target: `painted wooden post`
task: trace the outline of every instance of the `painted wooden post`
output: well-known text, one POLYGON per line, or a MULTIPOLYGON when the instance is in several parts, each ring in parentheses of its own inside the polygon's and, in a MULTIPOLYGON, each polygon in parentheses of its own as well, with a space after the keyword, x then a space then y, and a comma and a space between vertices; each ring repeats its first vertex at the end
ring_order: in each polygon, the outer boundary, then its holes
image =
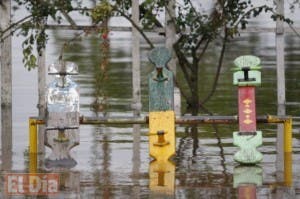
MULTIPOLYGON (((1 130, 2 154, 3 158, 5 156, 7 159, 3 162, 2 169, 7 169, 11 168, 12 139, 12 52, 11 54, 12 47, 11 31, 7 31, 2 37, 0 42, 1 48, 1 108, 1 130)), ((11 23, 11 0, 2 0, 0 3, 0 30, 3 30, 9 27, 11 23)))
MULTIPOLYGON (((172 57, 170 61, 168 63, 168 68, 172 71, 174 76, 176 76, 176 71, 177 59, 174 51, 173 46, 176 40, 176 33, 175 26, 173 20, 175 17, 175 2, 174 0, 170 0, 166 6, 165 19, 165 29, 166 39, 165 43, 166 47, 171 53, 172 57)), ((178 88, 174 86, 174 109, 176 116, 180 116, 181 114, 181 99, 180 92, 179 88, 178 88)))
POLYGON ((239 116, 238 114, 239 122, 239 132, 234 132, 233 137, 234 145, 239 146, 240 150, 234 155, 234 160, 242 164, 256 164, 262 160, 262 154, 255 149, 262 144, 262 132, 256 130, 256 115, 255 92, 255 86, 260 85, 261 83, 261 74, 259 70, 258 72, 260 62, 259 58, 249 55, 245 56, 241 56, 235 59, 234 63, 236 67, 234 75, 234 85, 238 85, 238 100, 239 116))
POLYGON ((148 76, 149 84, 149 132, 149 150, 150 156, 156 159, 150 163, 149 171, 150 183, 150 189, 156 194, 161 194, 169 196, 174 196, 175 174, 175 165, 168 159, 175 154, 175 118, 173 96, 174 98, 173 76, 172 72, 166 69, 166 65, 171 58, 171 54, 167 48, 160 47, 158 48, 154 48, 149 55, 149 59, 156 67, 154 71, 148 76))
POLYGON ((174 91, 173 86, 174 88, 173 81, 173 73, 165 67, 167 62, 171 59, 171 55, 169 51, 163 47, 159 47, 161 48, 156 48, 152 50, 149 56, 149 60, 156 66, 156 69, 150 74, 148 79, 149 81, 149 111, 159 111, 174 110, 174 104, 173 100, 174 96, 173 91, 174 91))
MULTIPOLYGON (((276 24, 276 55, 277 77, 277 102, 278 106, 277 113, 279 115, 284 115, 286 114, 285 105, 286 100, 285 91, 285 72, 284 49, 284 23, 281 19, 277 19, 276 24)), ((278 124, 277 134, 276 147, 277 151, 276 162, 276 170, 280 172, 284 170, 284 155, 282 149, 284 144, 283 139, 284 141, 283 128, 284 128, 282 124, 278 124)), ((277 8, 277 13, 280 15, 284 15, 284 0, 276 0, 277 8)), ((282 180, 283 177, 279 177, 278 181, 279 180, 282 180)))
MULTIPOLYGON (((132 90, 133 100, 132 105, 134 112, 134 116, 136 116, 140 115, 141 108, 142 106, 141 102, 140 73, 140 34, 137 29, 133 27, 132 30, 132 86, 132 90)), ((133 0, 132 3, 132 19, 134 23, 139 24, 139 0, 133 0)))

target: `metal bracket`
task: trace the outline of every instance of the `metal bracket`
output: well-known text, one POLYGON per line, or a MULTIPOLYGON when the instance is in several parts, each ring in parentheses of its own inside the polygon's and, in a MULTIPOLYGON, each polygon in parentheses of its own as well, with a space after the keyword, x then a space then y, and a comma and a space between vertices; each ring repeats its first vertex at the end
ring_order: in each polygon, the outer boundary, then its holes
POLYGON ((154 146, 157 146, 162 147, 166 145, 170 144, 170 142, 165 140, 165 136, 163 135, 167 134, 165 131, 161 130, 159 131, 157 131, 157 133, 158 139, 156 143, 153 143, 154 146))

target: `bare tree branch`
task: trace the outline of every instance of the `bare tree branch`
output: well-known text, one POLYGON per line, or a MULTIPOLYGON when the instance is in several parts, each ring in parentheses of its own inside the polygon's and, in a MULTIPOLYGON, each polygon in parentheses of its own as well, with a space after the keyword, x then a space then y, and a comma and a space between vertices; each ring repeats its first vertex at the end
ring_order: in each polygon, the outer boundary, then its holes
POLYGON ((60 11, 64 16, 69 23, 70 23, 72 28, 76 27, 76 22, 71 18, 73 17, 69 17, 71 16, 66 12, 65 11, 65 10, 60 9, 60 11))
POLYGON ((116 7, 114 7, 114 11, 115 10, 121 14, 121 16, 122 16, 128 20, 139 32, 143 37, 152 49, 153 47, 154 49, 154 45, 153 44, 145 34, 141 28, 128 16, 122 11, 116 7))
POLYGON ((29 15, 21 19, 14 23, 13 23, 8 27, 2 31, 1 29, 0 34, 1 39, 3 35, 7 32, 14 28, 14 31, 11 32, 15 32, 19 27, 20 29, 20 27, 23 23, 25 21, 28 19, 30 19, 32 16, 33 15, 29 15))
POLYGON ((220 56, 219 58, 217 70, 214 81, 212 88, 210 92, 204 99, 205 100, 200 101, 199 104, 201 105, 206 103, 214 93, 216 89, 218 82, 221 70, 221 68, 223 64, 223 60, 225 52, 227 41, 228 34, 227 32, 227 28, 225 27, 224 33, 225 33, 223 41, 223 43, 220 56))
POLYGON ((178 45, 182 38, 182 35, 179 39, 173 46, 175 53, 178 59, 179 65, 183 72, 185 78, 190 88, 192 88, 192 83, 189 77, 190 77, 189 72, 188 73, 187 69, 191 70, 191 65, 188 61, 185 56, 181 51, 182 50, 180 50, 178 45))

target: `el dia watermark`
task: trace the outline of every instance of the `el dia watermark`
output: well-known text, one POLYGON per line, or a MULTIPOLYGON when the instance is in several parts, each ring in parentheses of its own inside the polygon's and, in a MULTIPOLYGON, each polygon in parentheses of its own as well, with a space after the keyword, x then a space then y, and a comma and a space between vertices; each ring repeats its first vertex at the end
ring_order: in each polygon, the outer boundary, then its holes
POLYGON ((7 173, 9 174, 5 174, 5 190, 7 195, 54 195, 58 193, 59 191, 59 174, 57 173, 7 173))

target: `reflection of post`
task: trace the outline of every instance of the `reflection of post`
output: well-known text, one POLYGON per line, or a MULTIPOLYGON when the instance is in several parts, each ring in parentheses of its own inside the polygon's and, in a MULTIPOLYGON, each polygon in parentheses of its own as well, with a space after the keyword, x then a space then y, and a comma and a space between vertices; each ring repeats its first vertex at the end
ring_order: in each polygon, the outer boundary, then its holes
POLYGON ((260 167, 256 166, 239 166, 234 168, 233 184, 234 188, 237 188, 238 199, 256 199, 256 186, 260 186, 262 183, 262 170, 260 167))
POLYGON ((134 126, 133 124, 133 155, 132 160, 133 164, 132 169, 132 173, 133 189, 132 198, 139 198, 140 194, 140 188, 139 181, 140 163, 141 165, 140 156, 140 131, 141 127, 139 124, 135 124, 134 126))
POLYGON ((150 188, 152 192, 151 195, 153 197, 163 196, 163 198, 169 198, 167 197, 173 198, 174 196, 175 174, 175 166, 172 162, 167 160, 163 161, 159 161, 155 160, 150 163, 150 169, 149 173, 150 181, 150 188))
POLYGON ((60 183, 59 181, 60 186, 62 189, 60 192, 61 196, 56 198, 80 198, 80 172, 75 171, 63 170, 62 172, 60 171, 57 172, 60 174, 60 183))
POLYGON ((252 184, 248 184, 250 185, 242 185, 238 187, 238 199, 256 199, 256 186, 252 184))
MULTIPOLYGON (((103 184, 105 185, 109 185, 111 184, 110 179, 111 176, 109 168, 110 166, 110 158, 111 160, 110 153, 111 153, 110 150, 109 142, 108 141, 109 139, 107 135, 104 135, 103 138, 103 146, 102 144, 103 155, 102 170, 103 168, 102 176, 101 176, 103 180, 103 184)), ((103 193, 102 197, 103 199, 107 199, 112 197, 111 190, 109 187, 110 186, 104 186, 103 189, 103 193)))

